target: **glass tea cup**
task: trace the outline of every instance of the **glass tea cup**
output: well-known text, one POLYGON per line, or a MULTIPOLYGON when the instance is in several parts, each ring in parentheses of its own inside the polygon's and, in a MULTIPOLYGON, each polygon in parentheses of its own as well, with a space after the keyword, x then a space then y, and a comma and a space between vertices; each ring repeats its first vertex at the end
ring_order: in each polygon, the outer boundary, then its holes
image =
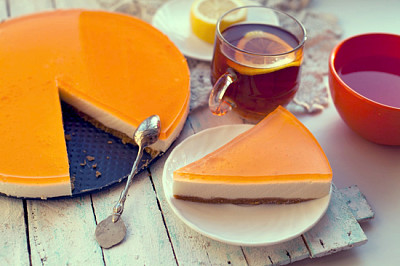
POLYGON ((285 106, 292 100, 299 87, 300 77, 300 68, 303 57, 303 49, 306 38, 306 31, 302 24, 292 16, 277 10, 260 6, 246 6, 231 10, 221 16, 217 23, 213 57, 211 67, 211 79, 213 86, 209 99, 209 107, 213 114, 223 115, 232 109, 245 119, 257 122, 280 105, 285 106))

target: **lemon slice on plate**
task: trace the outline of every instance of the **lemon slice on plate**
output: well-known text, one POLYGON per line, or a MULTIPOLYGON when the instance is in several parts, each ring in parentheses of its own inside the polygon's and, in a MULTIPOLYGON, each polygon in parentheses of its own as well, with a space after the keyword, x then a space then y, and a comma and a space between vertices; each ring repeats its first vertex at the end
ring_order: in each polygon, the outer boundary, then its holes
MULTIPOLYGON (((232 9, 245 5, 241 0, 195 0, 192 4, 190 13, 190 17, 191 27, 194 34, 195 35, 204 41, 213 44, 214 42, 216 26, 218 18, 222 16, 226 12, 232 9)), ((245 20, 246 16, 245 10, 241 10, 243 11, 233 13, 225 18, 224 22, 221 26, 225 28, 232 24, 245 20)))
POLYGON ((229 65, 241 74, 252 75, 262 74, 272 72, 292 66, 299 66, 301 62, 301 54, 296 59, 296 53, 292 53, 284 54, 293 50, 293 47, 276 35, 262 31, 252 31, 245 34, 243 38, 238 41, 237 48, 249 53, 237 52, 235 54, 235 62, 231 61, 228 62, 229 65), (271 56, 251 55, 254 54, 276 55, 278 56, 271 56), (236 63, 236 62, 240 62, 240 64, 236 63))

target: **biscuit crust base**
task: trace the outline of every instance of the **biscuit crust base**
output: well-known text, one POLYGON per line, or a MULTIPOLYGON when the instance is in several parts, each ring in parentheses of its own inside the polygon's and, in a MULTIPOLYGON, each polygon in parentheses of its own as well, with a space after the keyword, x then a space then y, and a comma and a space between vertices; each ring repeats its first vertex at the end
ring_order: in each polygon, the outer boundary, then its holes
POLYGON ((293 204, 311 200, 313 200, 313 198, 306 199, 296 198, 291 199, 279 198, 259 198, 255 199, 247 198, 241 198, 233 199, 221 198, 215 197, 217 198, 209 198, 209 199, 197 197, 174 195, 174 198, 188 201, 205 203, 222 204, 230 203, 233 204, 241 205, 241 204, 245 205, 249 205, 272 204, 293 204))

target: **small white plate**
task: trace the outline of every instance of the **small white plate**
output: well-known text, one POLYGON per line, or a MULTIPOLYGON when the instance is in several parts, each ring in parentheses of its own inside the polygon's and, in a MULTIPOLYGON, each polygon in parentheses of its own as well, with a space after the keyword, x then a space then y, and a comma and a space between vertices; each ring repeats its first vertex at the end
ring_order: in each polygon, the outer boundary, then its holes
POLYGON ((184 55, 197 59, 207 61, 211 61, 213 52, 213 45, 201 40, 192 33, 190 25, 190 9, 193 1, 183 0, 174 0, 167 2, 158 9, 152 19, 152 25, 157 28, 169 37, 170 39, 184 55))
POLYGON ((196 231, 215 240, 235 245, 250 246, 264 246, 283 242, 299 236, 317 223, 327 210, 330 199, 330 194, 320 199, 294 204, 281 205, 267 204, 253 206, 245 205, 196 203, 175 199, 172 193, 172 175, 174 170, 194 161, 215 150, 252 126, 244 124, 240 125, 228 125, 207 129, 188 138, 181 143, 172 151, 165 164, 163 175, 163 185, 166 198, 172 209, 179 218, 190 227, 196 231))

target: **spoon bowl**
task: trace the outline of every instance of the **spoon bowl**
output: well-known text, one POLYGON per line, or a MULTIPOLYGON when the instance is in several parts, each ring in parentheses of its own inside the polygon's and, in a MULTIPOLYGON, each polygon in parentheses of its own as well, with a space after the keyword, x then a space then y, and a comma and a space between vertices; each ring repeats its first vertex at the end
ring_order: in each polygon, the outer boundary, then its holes
POLYGON ((161 126, 160 118, 156 115, 153 115, 148 118, 141 123, 135 131, 133 137, 133 138, 140 148, 140 146, 146 147, 150 146, 155 143, 158 139, 160 134, 161 126))

